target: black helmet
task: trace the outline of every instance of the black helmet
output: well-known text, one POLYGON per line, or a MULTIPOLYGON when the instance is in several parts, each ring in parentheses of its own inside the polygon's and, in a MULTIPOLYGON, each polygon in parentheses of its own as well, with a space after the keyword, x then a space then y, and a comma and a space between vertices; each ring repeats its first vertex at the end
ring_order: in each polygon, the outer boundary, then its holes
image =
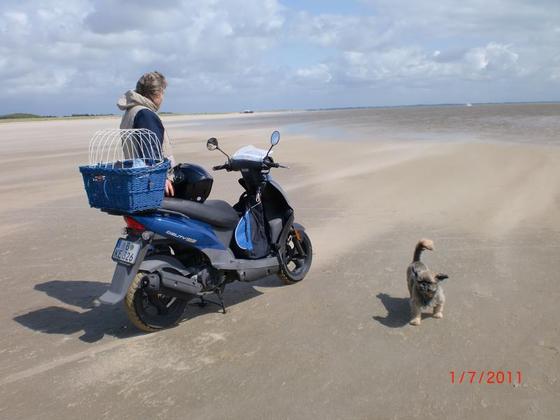
POLYGON ((174 178, 173 184, 176 198, 184 199, 199 202, 204 202, 209 195, 213 184, 213 178, 204 168, 198 165, 185 163, 181 163, 173 168, 174 178))

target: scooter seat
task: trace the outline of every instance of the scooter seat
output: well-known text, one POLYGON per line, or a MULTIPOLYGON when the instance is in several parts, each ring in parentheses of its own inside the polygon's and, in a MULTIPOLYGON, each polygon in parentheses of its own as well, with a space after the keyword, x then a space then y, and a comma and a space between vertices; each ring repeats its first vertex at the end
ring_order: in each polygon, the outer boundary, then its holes
POLYGON ((207 223, 217 227, 228 228, 235 228, 239 220, 238 214, 227 202, 220 200, 208 200, 203 203, 180 199, 165 197, 161 206, 162 209, 178 212, 187 216, 207 223))

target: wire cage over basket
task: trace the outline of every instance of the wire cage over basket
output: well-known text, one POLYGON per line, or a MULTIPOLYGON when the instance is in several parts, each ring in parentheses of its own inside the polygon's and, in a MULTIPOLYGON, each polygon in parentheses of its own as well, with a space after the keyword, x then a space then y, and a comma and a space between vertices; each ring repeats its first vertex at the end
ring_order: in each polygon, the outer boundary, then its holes
POLYGON ((161 143, 155 133, 147 129, 108 129, 96 132, 90 141, 89 150, 89 165, 80 167, 90 206, 108 211, 130 213, 158 208, 163 200, 167 171, 170 165, 168 160, 164 157, 161 143))
POLYGON ((102 164, 111 165, 118 167, 128 163, 136 166, 147 165, 156 165, 163 162, 164 158, 162 150, 162 145, 156 134, 148 129, 108 129, 98 131, 94 134, 90 142, 89 149, 89 165, 102 164))

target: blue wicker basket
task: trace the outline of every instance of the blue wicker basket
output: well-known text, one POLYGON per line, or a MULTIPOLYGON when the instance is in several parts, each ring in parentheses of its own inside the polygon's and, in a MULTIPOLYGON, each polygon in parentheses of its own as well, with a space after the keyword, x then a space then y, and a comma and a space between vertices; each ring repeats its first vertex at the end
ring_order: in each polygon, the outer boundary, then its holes
POLYGON ((114 163, 80 166, 79 169, 82 174, 85 188, 90 206, 104 210, 126 213, 131 213, 160 208, 163 199, 167 172, 171 164, 167 159, 160 163, 152 166, 150 161, 146 161, 144 166, 134 167, 134 160, 126 160, 122 162, 114 163))

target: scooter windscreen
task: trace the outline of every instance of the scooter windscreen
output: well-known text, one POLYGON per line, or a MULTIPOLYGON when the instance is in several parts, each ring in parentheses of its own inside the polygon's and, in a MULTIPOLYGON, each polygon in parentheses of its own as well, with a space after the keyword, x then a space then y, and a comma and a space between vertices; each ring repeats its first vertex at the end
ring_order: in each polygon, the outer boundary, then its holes
POLYGON ((234 153, 232 157, 233 160, 243 160, 257 162, 262 162, 267 155, 268 154, 272 154, 272 150, 270 153, 266 150, 258 148, 252 145, 248 145, 241 148, 234 153))

